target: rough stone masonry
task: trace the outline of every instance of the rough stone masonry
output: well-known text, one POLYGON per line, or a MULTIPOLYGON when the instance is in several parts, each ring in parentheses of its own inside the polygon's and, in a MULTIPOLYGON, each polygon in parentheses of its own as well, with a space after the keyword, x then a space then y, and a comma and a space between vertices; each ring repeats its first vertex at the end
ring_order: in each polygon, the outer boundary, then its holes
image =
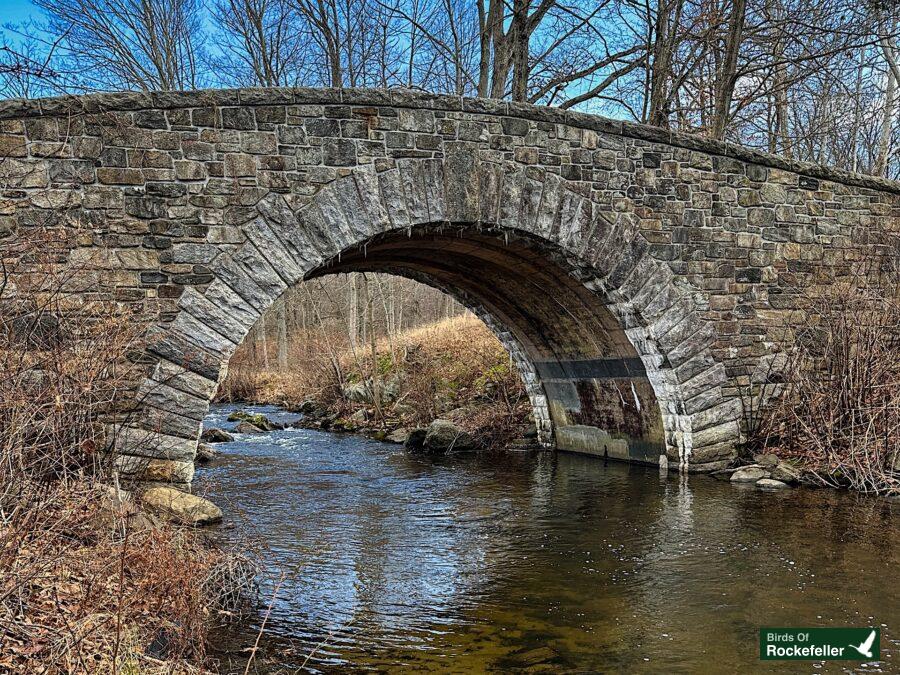
POLYGON ((260 316, 289 286, 319 275, 357 270, 387 271, 419 279, 452 293, 486 320, 510 351, 529 390, 541 439, 556 448, 653 463, 663 455, 681 469, 710 470, 733 458, 743 433, 743 401, 752 400, 773 363, 791 349, 797 328, 806 324, 808 299, 899 246, 900 185, 645 126, 549 108, 395 90, 244 89, 175 93, 124 93, 0 103, 0 239, 5 259, 30 230, 49 227, 67 234, 61 259, 72 271, 70 310, 100 300, 116 303, 145 327, 140 377, 107 422, 117 470, 138 479, 190 483, 201 422, 233 351, 260 316))

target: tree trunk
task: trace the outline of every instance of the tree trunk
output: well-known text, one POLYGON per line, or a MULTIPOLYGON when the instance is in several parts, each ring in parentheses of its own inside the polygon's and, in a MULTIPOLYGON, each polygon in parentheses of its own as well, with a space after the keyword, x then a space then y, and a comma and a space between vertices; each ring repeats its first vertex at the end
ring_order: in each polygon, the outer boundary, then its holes
POLYGON ((727 126, 730 119, 730 113, 734 90, 737 80, 737 70, 738 58, 741 45, 746 12, 746 0, 734 0, 729 23, 728 35, 726 40, 724 60, 717 76, 715 95, 715 109, 713 123, 713 137, 720 140, 724 139, 727 126))
POLYGON ((651 79, 649 113, 648 122, 652 125, 663 127, 669 127, 669 99, 668 82, 672 74, 670 69, 675 29, 677 25, 677 21, 673 15, 674 3, 679 3, 683 0, 659 0, 658 5, 653 48, 653 60, 651 68, 651 79))
POLYGON ((522 102, 526 101, 529 70, 529 49, 530 35, 527 24, 529 4, 529 0, 514 0, 514 16, 510 31, 509 38, 512 43, 512 88, 511 97, 513 101, 522 102))
POLYGON ((479 76, 476 94, 480 97, 487 97, 489 92, 490 76, 492 23, 495 12, 494 5, 498 4, 498 0, 478 0, 477 4, 479 27, 479 76), (486 12, 484 1, 488 1, 488 8, 486 12))
POLYGON ((287 316, 287 305, 286 307, 287 296, 283 296, 279 302, 277 317, 277 329, 278 333, 277 340, 277 352, 278 368, 281 373, 285 373, 288 369, 288 339, 287 316))
POLYGON ((897 80, 893 66, 894 58, 893 50, 886 42, 883 49, 888 65, 887 79, 883 112, 880 131, 877 156, 873 173, 877 176, 885 176, 890 153, 893 127, 893 118, 895 114, 897 80))

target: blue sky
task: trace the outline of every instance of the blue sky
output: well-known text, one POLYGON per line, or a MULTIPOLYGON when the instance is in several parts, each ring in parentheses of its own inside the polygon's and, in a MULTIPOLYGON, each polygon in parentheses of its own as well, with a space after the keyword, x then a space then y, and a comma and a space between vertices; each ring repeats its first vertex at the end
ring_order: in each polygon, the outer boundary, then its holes
POLYGON ((28 0, 0 0, 0 23, 22 23, 31 16, 38 18, 40 14, 39 10, 28 0))

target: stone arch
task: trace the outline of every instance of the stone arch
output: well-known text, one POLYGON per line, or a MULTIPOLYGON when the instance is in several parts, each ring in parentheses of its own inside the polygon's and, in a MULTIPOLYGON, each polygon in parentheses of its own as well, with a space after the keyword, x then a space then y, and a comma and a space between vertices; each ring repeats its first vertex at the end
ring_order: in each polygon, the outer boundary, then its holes
MULTIPOLYGON (((740 439, 739 402, 724 394, 725 368, 712 354, 717 331, 697 310, 690 285, 678 281, 668 264, 653 257, 632 208, 614 209, 596 202, 554 173, 508 161, 494 161, 476 148, 458 147, 439 159, 404 159, 355 167, 321 188, 307 204, 294 209, 289 195, 270 193, 256 204, 255 217, 243 227, 244 241, 226 248, 209 264, 215 278, 205 289, 185 288, 173 321, 149 329, 147 352, 157 363, 141 386, 133 409, 111 428, 119 471, 142 477, 190 482, 200 425, 229 357, 260 315, 290 286, 310 276, 364 265, 371 246, 429 229, 454 228, 536 247, 545 261, 579 287, 594 311, 597 325, 611 329, 608 318, 614 319, 623 359, 632 353, 642 378, 649 383, 664 433, 664 451, 682 469, 712 467, 734 456, 734 445, 740 439)), ((537 381, 540 349, 523 345, 522 327, 499 320, 518 350, 537 381)), ((564 443, 556 426, 558 447, 585 450, 570 438, 564 443)), ((493 317, 495 308, 476 295, 472 305, 482 307, 493 317)), ((560 364, 560 380, 578 378, 565 370, 570 364, 560 364)), ((383 268, 397 267, 388 257, 378 261, 383 268)), ((555 365, 540 362, 547 373, 555 365)), ((560 416, 551 403, 550 417, 560 416)), ((450 288, 446 280, 431 279, 450 288)))

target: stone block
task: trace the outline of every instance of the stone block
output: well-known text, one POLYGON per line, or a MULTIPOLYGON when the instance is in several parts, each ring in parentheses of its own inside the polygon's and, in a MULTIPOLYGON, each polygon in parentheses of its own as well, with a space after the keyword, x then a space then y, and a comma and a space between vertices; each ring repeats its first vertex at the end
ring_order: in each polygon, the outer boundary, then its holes
POLYGON ((227 154, 225 157, 225 163, 224 168, 226 177, 249 177, 256 175, 257 163, 255 156, 242 154, 227 154))
POLYGON ((47 187, 49 183, 48 169, 45 162, 37 160, 23 160, 9 157, 0 162, 0 189, 22 189, 47 187))
POLYGON ((409 109, 400 109, 398 113, 400 129, 403 131, 433 133, 435 129, 435 119, 434 114, 431 110, 409 109))
POLYGON ((27 157, 26 139, 23 135, 0 134, 0 157, 4 158, 17 157, 27 157))
POLYGON ((277 152, 277 139, 275 133, 266 131, 252 132, 241 132, 240 139, 240 148, 242 152, 253 154, 271 154, 277 152))
POLYGON ((132 168, 104 167, 96 169, 97 178, 102 184, 117 185, 142 185, 146 181, 143 173, 140 169, 132 168))
POLYGON ((221 115, 222 126, 224 129, 251 130, 256 128, 256 122, 253 109, 245 107, 231 107, 221 109, 220 113, 221 115))
POLYGON ((330 138, 324 141, 322 146, 323 158, 323 163, 327 166, 351 166, 355 165, 357 160, 355 143, 350 139, 330 138))
POLYGON ((501 127, 504 134, 511 136, 525 136, 528 132, 530 127, 528 121, 520 118, 512 117, 503 117, 501 120, 501 127))

